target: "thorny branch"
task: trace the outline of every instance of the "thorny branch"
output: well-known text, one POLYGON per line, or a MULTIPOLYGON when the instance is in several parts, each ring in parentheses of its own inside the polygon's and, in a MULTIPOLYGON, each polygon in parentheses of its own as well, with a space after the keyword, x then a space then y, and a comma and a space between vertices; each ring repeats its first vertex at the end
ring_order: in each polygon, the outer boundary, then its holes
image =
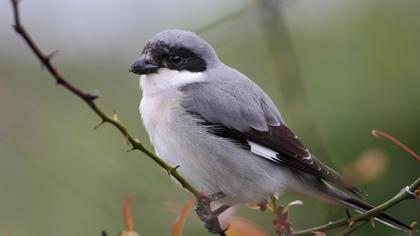
MULTIPOLYGON (((48 70, 55 80, 57 84, 62 86, 81 99, 101 118, 101 122, 94 128, 98 128, 103 124, 108 123, 117 128, 131 146, 130 150, 138 150, 144 153, 164 169, 182 185, 186 189, 192 193, 195 197, 199 206, 203 206, 202 194, 188 183, 177 171, 178 166, 172 167, 166 163, 143 145, 140 141, 131 135, 125 125, 121 123, 115 113, 111 116, 107 115, 95 102, 98 97, 98 95, 85 92, 75 86, 64 78, 58 69, 52 65, 51 60, 57 51, 48 54, 44 54, 27 32, 21 23, 18 5, 20 0, 11 0, 14 16, 14 29, 24 40, 42 64, 48 70)), ((340 227, 349 226, 339 235, 348 235, 355 230, 361 227, 372 220, 376 216, 393 206, 405 200, 416 198, 420 199, 420 177, 412 184, 403 189, 391 199, 380 205, 366 212, 356 215, 351 218, 351 224, 349 224, 349 219, 347 218, 309 229, 293 232, 293 235, 312 235, 316 232, 321 232, 340 227)), ((403 145, 397 140, 391 136, 375 129, 373 133, 376 137, 383 136, 389 139, 400 146, 405 150, 418 159, 418 155, 403 145)), ((224 231, 219 235, 225 236, 224 231)), ((106 231, 101 233, 106 236, 106 231)))
MULTIPOLYGON (((397 194, 393 198, 370 210, 350 218, 349 217, 345 218, 323 225, 312 228, 294 232, 293 235, 312 235, 316 232, 322 232, 333 229, 345 226, 350 226, 345 229, 338 235, 350 235, 354 231, 372 220, 376 216, 395 205, 405 200, 414 199, 420 200, 420 177, 415 182, 410 185, 404 188, 397 194)), ((372 131, 372 135, 376 137, 382 136, 386 138, 402 148, 408 153, 413 156, 419 161, 419 155, 417 154, 398 140, 386 132, 375 129, 372 131)))
MULTIPOLYGON (((168 175, 174 177, 182 186, 184 188, 191 192, 196 198, 198 205, 203 205, 202 196, 198 190, 197 190, 178 173, 177 168, 179 167, 173 167, 169 165, 148 149, 137 139, 132 136, 125 125, 121 123, 115 113, 111 116, 107 115, 95 101, 100 96, 86 92, 85 92, 75 86, 63 77, 59 70, 51 63, 51 59, 55 55, 56 51, 50 54, 44 54, 34 41, 21 23, 19 11, 19 0, 11 0, 14 16, 14 23, 13 27, 17 33, 21 36, 44 67, 48 70, 55 80, 57 84, 62 86, 81 99, 100 117, 101 121, 95 128, 97 128, 106 123, 110 124, 119 130, 126 140, 131 146, 130 150, 139 150, 148 156, 160 166, 167 171, 168 175)), ((221 236, 225 235, 225 233, 220 233, 221 236)))
POLYGON ((358 222, 368 222, 376 216, 395 205, 405 200, 414 199, 418 199, 420 196, 418 190, 420 187, 420 177, 410 185, 404 188, 397 194, 394 197, 387 201, 370 210, 360 214, 351 217, 350 222, 348 218, 344 218, 327 224, 304 230, 294 232, 293 235, 313 235, 317 231, 324 232, 328 230, 334 229, 345 226, 349 226, 350 229, 346 229, 345 232, 350 232, 354 231, 356 227, 359 228, 358 222))

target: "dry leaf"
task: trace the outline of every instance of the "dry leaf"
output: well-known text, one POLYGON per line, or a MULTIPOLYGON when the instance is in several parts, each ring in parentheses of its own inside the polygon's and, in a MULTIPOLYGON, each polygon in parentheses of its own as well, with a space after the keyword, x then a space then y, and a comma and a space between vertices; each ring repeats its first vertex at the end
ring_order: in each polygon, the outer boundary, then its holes
POLYGON ((138 233, 134 231, 134 224, 130 208, 130 204, 132 203, 133 199, 132 195, 130 195, 124 200, 123 205, 123 213, 124 223, 126 227, 126 230, 125 230, 120 233, 119 232, 119 236, 139 236, 139 234, 138 233))
POLYGON ((288 214, 290 206, 297 205, 303 205, 303 202, 299 200, 296 200, 289 203, 288 203, 286 207, 280 207, 282 206, 277 207, 274 211, 275 219, 274 217, 273 223, 275 227, 275 232, 279 235, 285 235, 287 236, 292 235, 292 227, 290 223, 288 218, 288 214))
POLYGON ((274 217, 273 223, 275 227, 275 232, 279 235, 283 235, 283 234, 287 236, 292 235, 292 228, 290 223, 288 219, 288 212, 283 209, 285 208, 281 207, 276 207, 278 208, 274 210, 275 219, 274 217))
POLYGON ((195 201, 195 197, 191 197, 188 201, 182 208, 178 217, 174 224, 172 226, 172 236, 182 236, 183 227, 187 216, 195 201))

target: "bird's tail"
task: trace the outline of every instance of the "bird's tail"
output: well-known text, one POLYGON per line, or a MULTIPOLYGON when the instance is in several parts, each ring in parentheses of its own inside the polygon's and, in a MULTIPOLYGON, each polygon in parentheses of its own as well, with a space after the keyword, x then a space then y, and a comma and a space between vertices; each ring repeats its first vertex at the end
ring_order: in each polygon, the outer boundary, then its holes
MULTIPOLYGON (((348 194, 331 186, 329 186, 329 194, 334 196, 336 201, 359 212, 365 212, 375 207, 373 206, 368 203, 364 201, 351 196, 348 194)), ((384 224, 393 228, 404 231, 408 231, 412 230, 412 227, 393 217, 385 213, 382 213, 375 217, 375 219, 384 224)))

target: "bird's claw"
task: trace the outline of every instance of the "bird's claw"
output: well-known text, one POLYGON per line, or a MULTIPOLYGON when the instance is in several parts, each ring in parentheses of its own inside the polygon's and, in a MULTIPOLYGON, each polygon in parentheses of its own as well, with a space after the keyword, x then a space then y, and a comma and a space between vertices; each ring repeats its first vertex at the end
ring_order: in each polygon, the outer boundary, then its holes
POLYGON ((203 195, 201 198, 201 203, 203 204, 196 204, 195 211, 197 215, 204 224, 204 225, 209 232, 216 234, 218 234, 226 231, 228 229, 222 229, 219 221, 218 218, 219 215, 229 208, 229 206, 225 205, 220 206, 220 207, 213 211, 212 210, 210 206, 210 203, 225 197, 225 193, 219 192, 208 196, 203 195))

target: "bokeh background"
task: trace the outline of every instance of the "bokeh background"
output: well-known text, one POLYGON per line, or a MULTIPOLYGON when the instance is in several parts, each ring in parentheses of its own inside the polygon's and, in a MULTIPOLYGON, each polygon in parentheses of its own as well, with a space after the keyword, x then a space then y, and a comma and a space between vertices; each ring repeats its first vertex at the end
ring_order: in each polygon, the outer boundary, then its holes
MULTIPOLYGON (((53 62, 71 82, 86 90, 101 93, 99 103, 108 111, 117 110, 121 119, 143 143, 150 144, 140 121, 138 106, 141 97, 137 76, 128 73, 129 66, 138 57, 145 42, 156 33, 164 29, 179 28, 197 32, 212 44, 223 61, 247 75, 267 91, 279 107, 288 123, 319 158, 356 182, 369 194, 368 201, 376 205, 387 199, 418 177, 420 172, 419 163, 385 139, 375 139, 369 132, 375 128, 388 131, 417 152, 420 146, 420 0, 348 0, 344 1, 324 0, 257 1, 237 0, 179 1, 41 0, 26 0, 21 3, 23 23, 45 52, 60 50, 53 62)), ((114 236, 123 228, 121 206, 123 199, 132 192, 135 198, 133 210, 137 231, 144 235, 169 235, 171 225, 189 194, 176 186, 160 168, 143 154, 126 151, 127 147, 121 135, 107 124, 95 132, 92 128, 99 120, 80 100, 54 84, 52 79, 13 30, 10 2, 2 0, 0 6, 0 235, 22 236, 27 235, 99 235, 102 229, 114 236)), ((283 204, 296 199, 304 200, 304 205, 293 207, 291 214, 292 224, 299 229, 327 222, 346 215, 343 208, 301 197, 288 195, 280 199, 283 204)), ((420 219, 420 203, 404 202, 388 211, 406 222, 420 219)), ((238 213, 259 225, 270 235, 274 235, 270 214, 240 207, 238 213)), ((378 224, 374 232, 366 226, 353 235, 406 235, 378 224)), ((185 235, 208 235, 192 213, 185 228, 185 235)))

